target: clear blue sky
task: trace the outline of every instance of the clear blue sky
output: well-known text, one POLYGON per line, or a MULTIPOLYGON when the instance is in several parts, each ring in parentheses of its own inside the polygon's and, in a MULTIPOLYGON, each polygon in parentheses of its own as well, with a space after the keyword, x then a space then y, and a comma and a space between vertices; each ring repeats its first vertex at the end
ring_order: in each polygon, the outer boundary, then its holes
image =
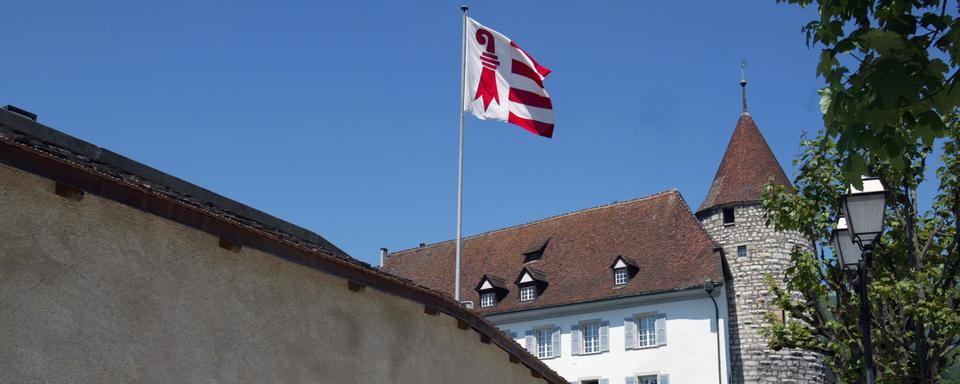
MULTIPOLYGON (((461 21, 458 1, 389 2, 87 1, 7 1, 3 6, 0 104, 14 104, 39 114, 41 122, 317 232, 359 259, 375 263, 380 246, 396 250, 455 237, 457 126, 461 21)), ((821 125, 814 68, 819 50, 807 49, 799 27, 814 16, 809 10, 760 0, 683 2, 663 1, 470 1, 470 16, 510 37, 553 71, 546 83, 556 109, 556 137, 547 140, 510 125, 467 118, 464 232, 472 234, 575 210, 678 188, 694 210, 703 200, 740 112, 739 61, 748 60, 749 109, 789 175, 802 131, 814 131, 821 125)))

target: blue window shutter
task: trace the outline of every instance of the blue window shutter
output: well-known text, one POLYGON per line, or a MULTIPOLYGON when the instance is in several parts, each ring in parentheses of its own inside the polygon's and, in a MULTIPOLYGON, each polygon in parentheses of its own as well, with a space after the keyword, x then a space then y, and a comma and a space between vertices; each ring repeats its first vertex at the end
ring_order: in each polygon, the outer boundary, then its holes
POLYGON ((561 327, 554 327, 552 335, 552 357, 561 357, 561 327))
POLYGON ((637 384, 637 377, 635 376, 628 376, 630 377, 626 377, 625 382, 627 384, 637 384))
POLYGON ((636 349, 636 339, 637 325, 633 317, 629 317, 624 320, 625 347, 626 350, 636 349))
POLYGON ((656 318, 656 339, 657 345, 667 345, 666 319, 666 314, 659 314, 656 318))
POLYGON ((536 342, 533 330, 526 330, 525 333, 525 347, 527 351, 536 356, 536 342))
POLYGON ((669 384, 669 375, 667 374, 660 374, 659 376, 658 374, 658 379, 657 384, 669 384))
POLYGON ((581 332, 579 324, 575 324, 571 326, 571 354, 575 356, 580 354, 581 349, 582 351, 581 342, 581 332))
POLYGON ((605 378, 601 378, 600 380, 599 378, 599 384, 609 384, 609 379, 605 378))
POLYGON ((600 346, 600 352, 609 352, 609 321, 601 321, 599 330, 600 346))

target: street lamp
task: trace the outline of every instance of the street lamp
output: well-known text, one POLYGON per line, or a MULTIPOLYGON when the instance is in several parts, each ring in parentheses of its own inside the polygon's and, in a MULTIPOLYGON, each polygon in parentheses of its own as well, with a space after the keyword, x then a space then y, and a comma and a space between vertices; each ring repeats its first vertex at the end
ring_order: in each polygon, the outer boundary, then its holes
POLYGON ((867 288, 869 281, 869 268, 872 263, 874 245, 883 232, 887 193, 879 178, 863 177, 863 190, 851 186, 841 199, 843 215, 838 221, 837 227, 832 236, 832 241, 844 267, 859 273, 860 319, 863 342, 865 369, 865 383, 872 384, 875 380, 875 372, 872 353, 872 339, 870 331, 871 316, 867 288))
POLYGON ((844 268, 854 271, 858 270, 861 260, 862 252, 857 244, 853 242, 851 235, 844 217, 840 217, 837 224, 836 228, 833 232, 832 237, 832 242, 835 250, 838 254, 844 268))
POLYGON ((863 249, 872 248, 873 243, 879 238, 884 226, 884 220, 887 192, 879 178, 866 177, 862 178, 863 187, 862 191, 852 186, 842 198, 843 215, 847 220, 847 224, 854 241, 863 249))

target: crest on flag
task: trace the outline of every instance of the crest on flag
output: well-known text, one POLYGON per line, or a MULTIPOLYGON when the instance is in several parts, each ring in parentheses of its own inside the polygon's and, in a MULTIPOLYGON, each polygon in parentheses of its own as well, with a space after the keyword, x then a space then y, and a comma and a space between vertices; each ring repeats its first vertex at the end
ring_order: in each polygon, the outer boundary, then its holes
POLYGON ((464 112, 469 112, 478 118, 505 121, 522 127, 535 134, 546 137, 552 137, 554 125, 554 118, 551 100, 543 85, 544 79, 551 71, 536 62, 529 54, 505 36, 480 24, 468 16, 467 20, 465 64, 464 112))

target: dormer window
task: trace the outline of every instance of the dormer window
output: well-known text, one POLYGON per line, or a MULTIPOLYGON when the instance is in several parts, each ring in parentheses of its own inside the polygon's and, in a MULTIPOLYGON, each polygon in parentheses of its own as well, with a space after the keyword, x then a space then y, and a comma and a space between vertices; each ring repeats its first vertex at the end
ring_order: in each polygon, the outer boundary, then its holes
POLYGON ((475 288, 480 297, 480 308, 486 308, 494 306, 508 294, 509 290, 506 282, 502 279, 493 275, 485 274, 475 288))
POLYGON ((615 286, 622 286, 627 284, 630 280, 639 270, 636 262, 622 255, 618 255, 610 266, 613 273, 613 282, 615 286))
POLYGON ((619 268, 614 268, 614 285, 623 285, 627 283, 629 279, 628 276, 628 272, 626 267, 619 268))
POLYGON ((482 292, 480 302, 482 307, 489 307, 493 306, 496 302, 496 293, 491 291, 492 292, 482 292))
POLYGON ((520 287, 520 302, 533 301, 536 297, 536 286, 532 284, 528 284, 520 287))
POLYGON ((527 302, 535 300, 539 296, 541 295, 547 286, 546 275, 544 272, 529 267, 525 267, 517 278, 515 283, 519 288, 519 298, 520 302, 527 302))
POLYGON ((538 260, 543 256, 543 253, 549 241, 549 238, 546 240, 534 243, 523 252, 522 253, 524 257, 524 263, 526 263, 538 260))

